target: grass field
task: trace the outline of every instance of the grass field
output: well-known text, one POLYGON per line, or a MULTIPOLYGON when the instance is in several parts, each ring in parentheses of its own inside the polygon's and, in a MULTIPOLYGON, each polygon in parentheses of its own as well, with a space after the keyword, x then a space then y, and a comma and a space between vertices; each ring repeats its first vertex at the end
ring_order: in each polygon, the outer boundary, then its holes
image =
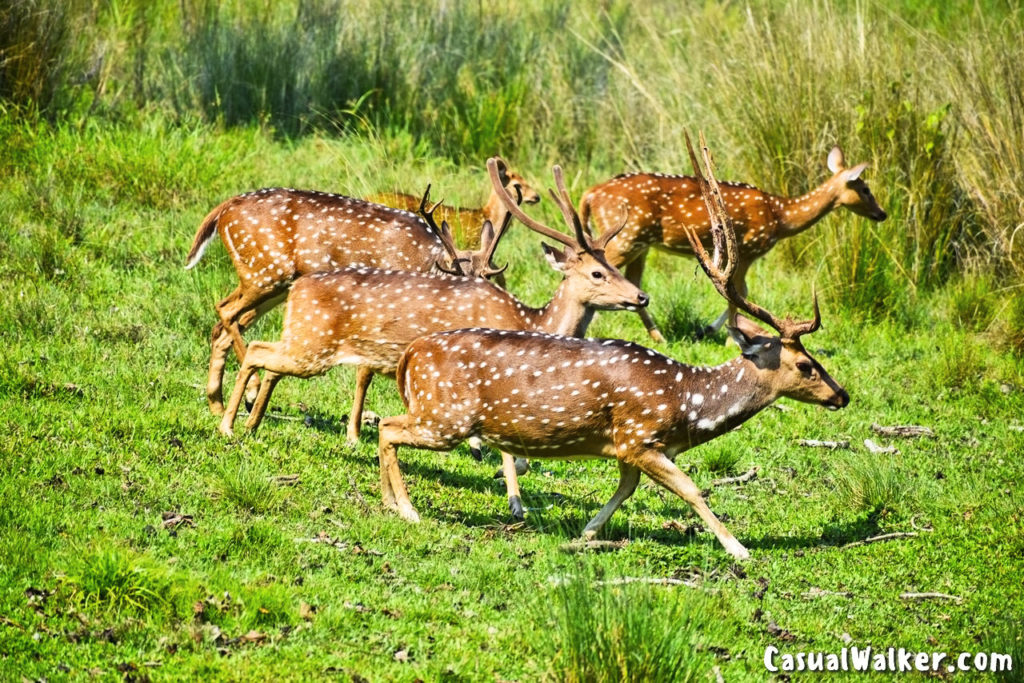
MULTIPOLYGON (((252 14, 270 45, 294 46, 259 61, 227 58, 260 45, 228 34, 248 5, 240 0, 213 17, 213 3, 133 3, 58 5, 91 18, 67 37, 66 65, 23 93, 3 71, 0 154, 0 679, 37 679, 675 680, 762 680, 764 650, 834 652, 845 646, 1013 654, 1016 681, 1024 664, 1024 502, 1019 483, 1024 475, 1024 303, 1019 228, 1021 149, 1019 10, 999 4, 864 6, 837 9, 827 3, 707 7, 689 14, 660 4, 636 13, 616 2, 592 16, 565 3, 527 2, 494 16, 457 2, 447 15, 393 3, 412 18, 385 41, 386 21, 354 2, 344 22, 328 2, 303 4, 335 22, 339 39, 291 43, 295 10, 252 14), (214 303, 235 285, 225 250, 215 245, 192 272, 182 266, 196 226, 209 209, 232 194, 272 184, 360 194, 433 182, 436 195, 467 206, 485 199, 483 156, 500 150, 538 187, 550 186, 549 163, 564 164, 573 195, 629 167, 685 171, 681 132, 705 127, 724 176, 795 194, 822 180, 828 147, 840 141, 851 161, 872 161, 868 181, 891 218, 880 226, 841 212, 767 256, 751 272, 751 296, 775 312, 809 316, 812 285, 820 293, 824 325, 804 343, 851 395, 851 406, 837 413, 783 400, 735 431, 678 458, 753 558, 737 566, 680 501, 647 481, 610 521, 603 537, 627 542, 613 553, 569 554, 561 550, 614 491, 617 469, 606 461, 536 462, 521 481, 528 519, 511 525, 494 453, 478 464, 462 446, 451 454, 401 450, 402 467, 423 522, 411 527, 383 508, 378 489, 375 428, 366 425, 356 448, 343 444, 353 373, 344 367, 316 380, 283 380, 259 434, 223 440, 203 397, 214 303), (240 90, 201 97, 190 63, 328 73, 316 57, 360 42, 376 42, 383 81, 330 99, 310 75, 303 98, 241 100, 240 90), (935 436, 915 439, 880 438, 875 425, 928 425, 935 436), (788 73, 814 107, 781 99, 775 73, 788 73), (94 80, 76 81, 78 70, 101 42, 108 52, 94 80), (850 448, 830 451, 800 446, 798 439, 848 440, 850 448), (710 483, 757 466, 758 478, 737 487, 710 483), (452 50, 431 53, 423 36, 447 36, 452 50), (899 449, 897 454, 869 454, 864 439, 899 449), (690 100, 690 78, 715 86, 690 100), (459 21, 487 23, 488 31, 457 31, 459 21), (678 579, 684 584, 621 583, 625 579, 678 579), (837 60, 815 68, 808 57, 828 52, 837 60), (888 533, 910 534, 875 543, 849 545, 888 533), (454 52, 472 66, 461 71, 446 60, 454 52), (913 600, 908 592, 954 596, 913 600), (400 95, 380 97, 383 82, 400 95)), ((649 264, 644 286, 670 343, 655 348, 687 363, 714 365, 737 354, 723 336, 696 342, 694 331, 723 306, 692 261, 657 254, 649 264)), ((513 292, 536 306, 557 286, 533 235, 518 225, 499 250, 513 292)), ((635 315, 604 313, 589 332, 648 343, 635 315)), ((366 406, 381 416, 403 412, 393 382, 376 380, 366 406)), ((246 336, 275 340, 281 321, 275 311, 246 336)), ((291 76, 231 73, 223 81, 253 85, 291 76)), ((26 3, 55 22, 52 5, 26 3)), ((556 225, 553 205, 532 208, 556 225)))

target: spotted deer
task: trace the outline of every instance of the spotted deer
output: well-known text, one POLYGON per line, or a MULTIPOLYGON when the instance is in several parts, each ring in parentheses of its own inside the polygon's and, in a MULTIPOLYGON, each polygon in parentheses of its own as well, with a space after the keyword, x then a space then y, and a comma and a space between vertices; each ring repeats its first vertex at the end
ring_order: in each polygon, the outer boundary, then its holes
MULTIPOLYGON (((482 208, 466 208, 442 206, 438 217, 450 225, 456 243, 467 246, 477 243, 482 225, 488 220, 494 225, 500 225, 506 209, 497 191, 492 188, 486 203, 482 208)), ((537 191, 528 184, 522 176, 508 169, 502 161, 498 168, 503 187, 511 194, 520 193, 524 204, 534 204, 539 202, 541 198, 537 191)), ((371 195, 366 199, 376 203, 401 209, 415 210, 419 203, 419 198, 414 195, 396 192, 383 192, 371 195)))
MULTIPOLYGON (((269 187, 230 198, 213 209, 200 225, 187 258, 186 270, 197 265, 208 246, 219 235, 238 274, 239 286, 215 306, 219 318, 211 333, 211 355, 206 392, 210 410, 215 415, 223 414, 222 383, 227 354, 232 347, 240 360, 246 353, 243 331, 285 298, 290 283, 301 275, 356 265, 426 272, 443 268, 450 270, 479 263, 479 254, 487 251, 487 246, 476 252, 456 249, 450 237, 446 240, 416 214, 332 193, 269 187)), ((463 275, 487 274, 477 270, 463 275)))
POLYGON ((687 138, 696 178, 711 216, 715 258, 708 256, 695 230, 688 231, 698 261, 722 296, 745 313, 779 331, 776 337, 744 317, 736 316, 729 330, 742 351, 739 357, 715 367, 690 367, 642 346, 626 341, 581 339, 536 332, 466 329, 423 336, 410 345, 397 365, 397 381, 407 414, 380 421, 379 450, 382 493, 385 504, 411 522, 419 519, 401 475, 397 458, 398 445, 444 451, 473 435, 502 450, 531 458, 601 457, 618 459, 619 484, 612 498, 584 528, 584 538, 593 539, 616 509, 635 491, 642 472, 689 503, 730 554, 742 560, 750 555, 711 512, 695 484, 672 462, 678 454, 732 430, 782 396, 835 409, 848 405, 849 395, 804 348, 799 338, 819 328, 820 316, 815 296, 814 320, 780 319, 738 293, 732 277, 739 261, 737 241, 704 147, 708 179, 703 177, 687 138))
MULTIPOLYGON (((281 341, 274 343, 253 341, 249 346, 219 430, 229 436, 249 377, 258 369, 265 370, 258 396, 245 426, 254 430, 262 419, 272 390, 282 375, 312 377, 340 364, 356 364, 367 372, 393 375, 402 351, 417 337, 437 331, 476 326, 502 329, 539 330, 566 335, 583 335, 596 310, 631 310, 648 304, 648 296, 605 262, 602 251, 615 230, 594 241, 586 235, 565 189, 561 169, 556 166, 553 173, 562 196, 551 194, 575 234, 573 238, 531 219, 527 224, 533 230, 564 245, 562 250, 541 243, 552 267, 565 275, 548 305, 533 309, 487 280, 438 274, 348 267, 331 273, 315 273, 297 278, 288 295, 281 341)), ((363 392, 359 392, 353 405, 347 435, 350 441, 358 439, 363 392)), ((513 491, 511 495, 518 501, 513 461, 509 457, 503 461, 513 491)), ((460 382, 458 373, 439 381, 460 382)), ((493 159, 487 163, 493 171, 497 167, 493 159)), ((520 209, 509 197, 509 206, 520 209)))
MULTIPOLYGON (((610 263, 621 269, 632 282, 640 287, 648 251, 653 247, 679 254, 693 255, 694 251, 688 238, 688 230, 695 230, 703 244, 710 244, 711 220, 702 200, 696 177, 653 173, 627 173, 593 187, 584 193, 580 207, 581 218, 587 225, 591 220, 598 233, 617 223, 623 202, 628 208, 627 227, 607 246, 606 255, 610 263)), ((774 195, 747 184, 722 182, 720 186, 725 208, 738 233, 737 261, 735 267, 736 286, 741 295, 747 294, 746 275, 753 262, 764 255, 780 240, 805 231, 834 209, 842 207, 874 221, 883 221, 887 217, 861 176, 868 165, 863 163, 847 168, 842 150, 836 145, 827 157, 827 167, 834 174, 818 187, 796 198, 774 195)), ((665 341, 648 309, 639 313, 651 337, 657 341, 665 341)), ((737 309, 731 302, 718 319, 704 330, 705 334, 716 332, 737 309)))

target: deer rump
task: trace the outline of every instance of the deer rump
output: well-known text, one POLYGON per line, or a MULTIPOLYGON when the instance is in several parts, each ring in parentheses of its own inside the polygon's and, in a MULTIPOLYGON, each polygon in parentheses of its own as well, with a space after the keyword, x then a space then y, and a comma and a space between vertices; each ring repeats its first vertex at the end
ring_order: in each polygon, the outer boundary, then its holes
MULTIPOLYGON (((524 457, 545 458, 616 457, 616 446, 634 447, 646 442, 655 447, 670 429, 679 403, 669 391, 683 365, 648 348, 627 341, 584 339, 532 332, 477 329, 463 329, 423 336, 411 344, 402 356, 396 373, 400 394, 410 416, 415 416, 420 426, 452 446, 469 437, 477 437, 490 446, 524 457), (665 411, 662 431, 630 432, 633 422, 629 418, 639 404, 653 400, 665 411), (637 365, 655 369, 666 381, 637 386, 637 365), (515 346, 506 345, 509 339, 515 339, 515 346), (440 367, 450 376, 445 380, 440 367)), ((692 444, 704 440, 693 434, 692 444)))

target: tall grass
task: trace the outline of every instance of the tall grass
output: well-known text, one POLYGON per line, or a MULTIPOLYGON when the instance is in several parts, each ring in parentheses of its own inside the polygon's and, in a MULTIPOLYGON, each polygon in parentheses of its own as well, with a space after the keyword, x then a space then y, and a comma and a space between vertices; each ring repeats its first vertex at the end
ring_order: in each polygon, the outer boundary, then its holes
POLYGON ((562 0, 525 0, 515 3, 311 0, 295 3, 111 0, 105 3, 34 1, 5 5, 0 15, 0 96, 4 101, 80 127, 89 116, 132 121, 155 109, 190 124, 196 116, 219 125, 260 124, 289 137, 320 129, 411 141, 400 148, 475 162, 498 151, 535 170, 557 160, 578 171, 579 186, 630 168, 687 171, 681 141, 683 129, 705 128, 717 154, 723 176, 752 182, 777 193, 801 193, 825 177, 824 159, 832 144, 841 143, 850 162, 870 161, 869 180, 891 217, 881 225, 844 215, 782 244, 774 260, 816 270, 810 277, 827 282, 827 297, 869 317, 910 319, 919 296, 965 270, 1009 277, 999 295, 1019 299, 1024 281, 1024 206, 1019 189, 1024 165, 1024 82, 1020 73, 1024 20, 1019 9, 1000 2, 801 3, 688 6, 607 2, 599 10, 562 0))

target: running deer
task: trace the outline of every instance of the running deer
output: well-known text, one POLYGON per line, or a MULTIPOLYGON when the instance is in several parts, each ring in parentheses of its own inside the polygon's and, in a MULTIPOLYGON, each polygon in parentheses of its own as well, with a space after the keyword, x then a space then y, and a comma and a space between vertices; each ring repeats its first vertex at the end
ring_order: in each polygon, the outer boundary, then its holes
MULTIPOLYGON (((251 342, 219 429, 229 436, 249 378, 258 369, 265 370, 256 402, 245 426, 254 430, 261 420, 274 387, 282 375, 312 377, 340 364, 358 364, 362 373, 348 425, 348 440, 357 440, 366 381, 374 373, 393 375, 402 352, 415 338, 438 331, 477 326, 504 329, 537 330, 566 335, 583 335, 596 310, 634 310, 647 304, 649 297, 605 262, 601 251, 616 230, 597 240, 588 239, 566 191, 560 167, 553 168, 560 195, 551 194, 576 237, 571 237, 531 219, 527 226, 565 246, 560 250, 541 243, 552 267, 565 275, 549 304, 540 309, 528 307, 507 292, 481 278, 454 277, 444 274, 352 268, 303 276, 295 281, 288 296, 281 342, 251 342)), ((513 495, 518 500, 512 458, 503 459, 513 495)), ((493 158, 487 165, 496 172, 497 164, 493 158)), ((505 194, 510 207, 520 208, 505 194)), ((505 231, 507 218, 496 239, 505 231)), ((458 381, 458 373, 446 379, 458 381)))
MULTIPOLYGON (((649 248, 654 247, 678 254, 694 255, 687 230, 695 230, 703 244, 709 245, 711 221, 702 200, 697 178, 656 173, 627 173, 588 189, 582 198, 580 213, 585 226, 591 219, 598 233, 615 224, 624 202, 628 205, 627 227, 609 244, 606 255, 610 263, 623 270, 628 279, 640 286, 649 248)), ((827 157, 827 167, 834 175, 816 188, 799 197, 784 197, 770 194, 747 184, 722 182, 720 186, 725 209, 739 234, 735 272, 737 290, 742 296, 747 294, 746 276, 751 264, 770 250, 778 240, 793 236, 809 228, 834 209, 842 207, 874 221, 883 221, 887 217, 861 176, 868 165, 864 162, 848 169, 842 150, 836 145, 827 157)), ((647 309, 638 311, 651 337, 657 341, 665 341, 647 309)), ((715 333, 736 311, 736 306, 730 302, 726 310, 704 333, 715 333)))
POLYGON ((710 511, 695 484, 672 462, 677 454, 736 428, 778 398, 786 397, 835 409, 848 405, 849 395, 804 348, 799 338, 818 329, 821 320, 815 296, 813 320, 780 319, 738 293, 732 280, 738 261, 738 244, 712 172, 706 145, 704 157, 709 179, 705 180, 690 147, 690 156, 712 219, 715 258, 709 257, 694 230, 689 232, 697 258, 718 291, 741 311, 779 331, 776 337, 744 317, 736 316, 729 329, 743 355, 716 367, 690 367, 635 343, 616 340, 590 340, 533 332, 475 329, 451 331, 422 337, 413 342, 399 361, 397 373, 400 394, 409 412, 380 422, 379 453, 383 502, 409 521, 419 521, 398 467, 397 446, 445 450, 474 435, 496 448, 530 458, 600 457, 618 460, 620 479, 613 497, 584 528, 584 538, 593 539, 616 509, 635 491, 642 472, 689 503, 730 554, 742 560, 750 555, 710 511))
MULTIPOLYGON (((487 251, 487 245, 477 252, 456 250, 451 239, 438 234, 416 214, 332 193, 278 188, 267 188, 233 197, 213 209, 200 225, 187 258, 186 270, 195 266, 218 233, 236 269, 240 285, 215 306, 219 319, 211 333, 211 355, 206 393, 212 414, 223 414, 222 385, 225 362, 232 345, 239 360, 243 358, 247 349, 242 334, 259 317, 283 300, 292 281, 301 275, 355 265, 426 272, 443 268, 454 271, 467 264, 479 264, 479 254, 487 251)), ((462 271, 464 275, 487 274, 479 271, 462 271)))
MULTIPOLYGON (((438 216, 450 225, 455 238, 456 243, 464 245, 476 244, 480 236, 481 227, 487 219, 494 225, 500 225, 506 209, 497 191, 492 188, 486 204, 480 209, 442 206, 438 216)), ((508 169, 504 162, 500 162, 498 168, 502 185, 510 194, 520 193, 523 204, 534 204, 539 202, 541 198, 537 191, 528 184, 522 176, 508 169)), ((368 200, 377 203, 402 209, 415 210, 419 203, 419 198, 413 195, 396 192, 383 192, 368 196, 368 200)))

